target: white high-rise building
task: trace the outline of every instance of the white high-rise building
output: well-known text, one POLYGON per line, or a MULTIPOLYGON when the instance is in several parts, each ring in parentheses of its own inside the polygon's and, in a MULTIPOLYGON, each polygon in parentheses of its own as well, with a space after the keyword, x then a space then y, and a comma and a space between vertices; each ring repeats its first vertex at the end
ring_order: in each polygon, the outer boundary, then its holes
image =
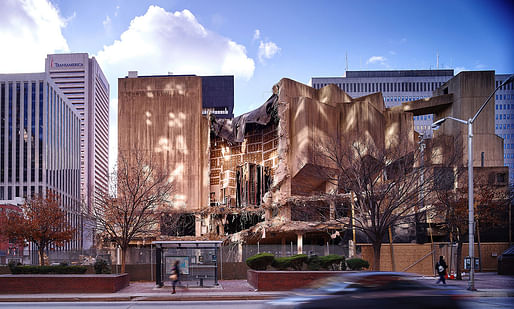
POLYGON ((90 58, 87 53, 72 53, 70 54, 52 54, 47 56, 45 69, 48 74, 76 109, 79 114, 81 122, 81 148, 80 152, 81 170, 80 176, 81 186, 81 197, 85 204, 90 208, 96 195, 108 191, 108 166, 109 102, 109 85, 98 63, 94 57, 90 58))

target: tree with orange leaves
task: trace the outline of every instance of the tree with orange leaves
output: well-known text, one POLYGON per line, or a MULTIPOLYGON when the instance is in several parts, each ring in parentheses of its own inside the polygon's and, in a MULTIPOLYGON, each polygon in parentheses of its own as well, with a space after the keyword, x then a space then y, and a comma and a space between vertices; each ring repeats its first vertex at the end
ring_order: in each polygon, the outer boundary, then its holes
POLYGON ((76 230, 70 226, 66 219, 66 213, 59 206, 59 198, 52 192, 49 189, 44 197, 42 194, 36 195, 26 201, 21 207, 21 213, 15 212, 9 212, 6 226, 2 229, 2 233, 9 237, 26 240, 34 243, 38 250, 40 261, 40 265, 44 265, 44 252, 52 244, 59 247, 64 245, 66 241, 72 240, 76 230))

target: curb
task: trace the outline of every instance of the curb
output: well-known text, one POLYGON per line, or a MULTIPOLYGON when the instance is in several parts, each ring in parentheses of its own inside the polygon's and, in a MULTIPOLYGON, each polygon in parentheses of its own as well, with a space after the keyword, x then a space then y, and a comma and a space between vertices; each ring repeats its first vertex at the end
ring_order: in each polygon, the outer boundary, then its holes
POLYGON ((237 295, 229 296, 231 295, 209 296, 172 296, 161 296, 120 296, 76 297, 36 297, 32 298, 20 297, 10 297, 0 298, 0 303, 7 302, 110 302, 133 301, 220 301, 243 300, 266 300, 275 298, 279 295, 237 295))

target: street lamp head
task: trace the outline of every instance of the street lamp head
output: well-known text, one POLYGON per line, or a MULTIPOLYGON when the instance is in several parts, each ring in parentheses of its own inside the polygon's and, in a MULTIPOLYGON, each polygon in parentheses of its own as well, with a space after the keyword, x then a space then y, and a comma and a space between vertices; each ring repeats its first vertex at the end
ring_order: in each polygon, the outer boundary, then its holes
POLYGON ((500 87, 508 84, 514 81, 514 74, 511 75, 504 81, 500 87))
POLYGON ((432 129, 436 130, 437 129, 445 122, 447 118, 444 118, 440 119, 431 124, 432 129))

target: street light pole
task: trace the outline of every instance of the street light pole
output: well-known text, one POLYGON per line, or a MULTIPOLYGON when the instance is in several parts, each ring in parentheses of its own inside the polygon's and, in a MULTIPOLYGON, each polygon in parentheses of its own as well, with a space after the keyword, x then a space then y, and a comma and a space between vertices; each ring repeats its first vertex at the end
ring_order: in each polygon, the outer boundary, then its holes
POLYGON ((473 147, 472 149, 473 138, 472 119, 469 119, 468 122, 468 225, 468 232, 469 238, 468 243, 469 251, 469 255, 471 262, 469 284, 469 290, 474 291, 476 290, 474 284, 474 193, 473 156, 473 147))
POLYGON ((498 89, 514 81, 514 75, 510 75, 506 80, 497 87, 495 89, 482 105, 474 116, 467 121, 449 116, 441 119, 432 124, 432 128, 436 129, 444 122, 449 119, 468 125, 468 222, 469 220, 468 231, 469 238, 468 242, 470 263, 470 274, 468 290, 475 291, 474 278, 474 194, 473 165, 473 130, 472 126, 474 122, 498 89))

